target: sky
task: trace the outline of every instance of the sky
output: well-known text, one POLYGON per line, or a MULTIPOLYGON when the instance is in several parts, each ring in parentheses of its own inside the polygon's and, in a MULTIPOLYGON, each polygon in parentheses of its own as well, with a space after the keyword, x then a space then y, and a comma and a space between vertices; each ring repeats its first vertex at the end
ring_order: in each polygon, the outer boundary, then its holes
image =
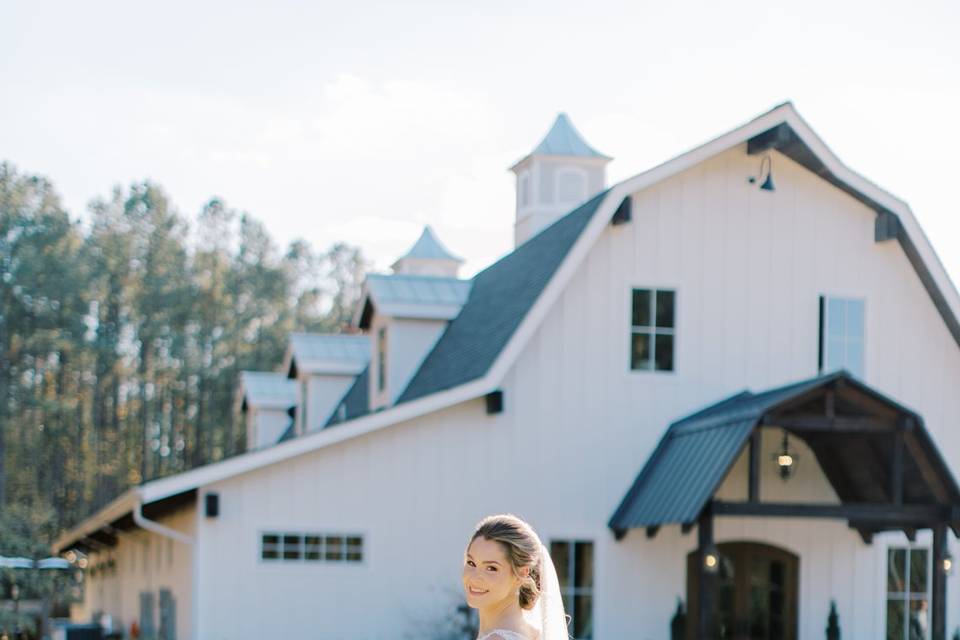
POLYGON ((427 223, 450 249, 467 260, 461 274, 469 276, 512 248, 514 181, 508 167, 532 149, 563 110, 592 146, 615 158, 607 169, 611 183, 628 178, 712 138, 789 99, 846 165, 909 203, 955 283, 960 282, 960 199, 956 194, 960 141, 960 2, 800 1, 617 2, 431 1, 378 2, 169 0, 162 3, 4 0, 0 4, 0 159, 53 180, 71 214, 83 220, 89 200, 132 182, 149 179, 163 185, 180 212, 191 219, 213 195, 263 221, 280 244, 302 237, 321 249, 339 240, 357 245, 383 271, 414 242, 427 223))

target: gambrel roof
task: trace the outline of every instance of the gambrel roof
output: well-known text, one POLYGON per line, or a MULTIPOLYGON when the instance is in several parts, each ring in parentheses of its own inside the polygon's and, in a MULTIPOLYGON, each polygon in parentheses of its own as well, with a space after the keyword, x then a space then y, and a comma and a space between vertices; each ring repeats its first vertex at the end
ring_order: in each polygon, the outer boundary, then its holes
POLYGON ((430 413, 495 391, 618 209, 630 195, 695 166, 738 145, 747 145, 748 152, 757 153, 770 149, 778 150, 877 212, 875 241, 898 241, 955 340, 960 346, 960 297, 908 205, 845 166, 802 119, 791 103, 785 103, 706 143, 649 170, 621 182, 582 205, 479 274, 472 281, 471 292, 458 316, 452 320, 394 407, 357 417, 330 429, 323 429, 264 450, 255 451, 184 473, 147 483, 128 492, 65 536, 64 541, 102 523, 104 517, 122 509, 124 504, 159 500, 430 413))
POLYGON ((406 402, 480 378, 486 374, 563 260, 605 197, 603 191, 474 277, 471 294, 459 314, 449 325, 397 401, 406 402))

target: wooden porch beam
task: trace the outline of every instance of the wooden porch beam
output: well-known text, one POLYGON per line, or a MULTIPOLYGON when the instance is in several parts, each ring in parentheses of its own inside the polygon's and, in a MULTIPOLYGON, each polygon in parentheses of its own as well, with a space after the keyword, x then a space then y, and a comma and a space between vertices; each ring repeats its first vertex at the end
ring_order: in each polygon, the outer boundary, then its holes
POLYGON ((951 501, 947 491, 937 473, 930 464, 922 448, 917 441, 913 433, 904 436, 904 443, 908 452, 914 460, 924 480, 939 502, 948 503, 951 501))
POLYGON ((708 570, 705 560, 706 554, 714 548, 713 517, 709 503, 703 510, 698 520, 698 550, 697 555, 699 576, 698 591, 697 640, 713 638, 713 615, 715 592, 715 571, 708 570))
POLYGON ((946 640, 946 573, 943 569, 943 562, 947 552, 947 528, 945 523, 941 522, 935 525, 933 529, 933 569, 931 615, 932 628, 931 640, 946 640))
POLYGON ((759 501, 759 484, 761 472, 760 468, 761 450, 761 433, 759 428, 755 428, 751 435, 749 447, 748 493, 748 498, 749 502, 754 503, 759 501))
POLYGON ((862 523, 895 525, 899 528, 911 526, 927 527, 946 518, 947 510, 939 505, 901 505, 877 503, 815 504, 761 502, 759 503, 714 501, 713 506, 714 515, 734 516, 789 517, 845 519, 862 523))
POLYGON ((812 414, 796 414, 788 416, 782 416, 772 415, 763 417, 763 425, 778 426, 795 433, 812 432, 858 433, 882 433, 894 430, 896 426, 894 422, 885 421, 870 417, 829 417, 812 414))

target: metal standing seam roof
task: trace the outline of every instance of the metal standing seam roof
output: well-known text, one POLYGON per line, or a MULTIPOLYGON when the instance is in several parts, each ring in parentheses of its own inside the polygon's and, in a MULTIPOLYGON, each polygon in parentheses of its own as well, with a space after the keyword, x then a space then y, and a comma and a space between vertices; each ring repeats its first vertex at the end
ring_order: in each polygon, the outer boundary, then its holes
POLYGON ((435 260, 447 260, 462 263, 463 259, 451 253, 439 240, 431 228, 428 224, 424 229, 419 238, 407 253, 396 262, 407 258, 435 260))
POLYGON ((606 189, 563 217, 474 277, 469 297, 457 317, 451 321, 397 402, 401 403, 464 384, 485 375, 546 286, 607 195, 606 189))
POLYGON ((253 371, 242 371, 240 376, 244 400, 248 406, 264 408, 280 408, 285 409, 296 404, 297 396, 296 383, 280 373, 253 371))
POLYGON ((588 145, 565 113, 561 112, 558 115, 551 128, 542 140, 529 155, 547 155, 610 158, 588 145))
POLYGON ((360 367, 365 366, 369 361, 371 352, 369 337, 361 335, 292 333, 289 338, 293 356, 301 368, 305 363, 318 362, 333 362, 360 367))
MULTIPOLYGON (((919 426, 923 422, 916 414, 861 383, 844 370, 756 394, 746 391, 730 397, 671 424, 612 517, 608 525, 615 531, 623 531, 633 528, 695 522, 703 508, 715 493, 747 442, 762 416, 775 407, 842 378, 851 384, 905 413, 915 416, 919 426)), ((916 429, 925 447, 948 477, 955 493, 956 485, 949 470, 921 425, 916 429)))
POLYGON ((367 290, 374 300, 374 304, 383 304, 446 305, 462 306, 468 300, 472 281, 455 278, 405 274, 369 274, 366 281, 367 290))

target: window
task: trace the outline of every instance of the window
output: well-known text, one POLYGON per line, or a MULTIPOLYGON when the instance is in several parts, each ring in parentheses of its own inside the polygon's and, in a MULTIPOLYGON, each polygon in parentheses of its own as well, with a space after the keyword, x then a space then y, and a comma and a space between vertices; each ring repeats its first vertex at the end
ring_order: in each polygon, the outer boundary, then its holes
POLYGON ((887 589, 886 640, 925 640, 930 637, 927 632, 929 621, 928 607, 929 603, 928 594, 930 564, 928 560, 929 554, 927 548, 889 548, 888 552, 887 589))
POLYGON ((520 174, 519 187, 519 202, 521 207, 525 207, 529 205, 530 198, 529 197, 529 185, 530 179, 528 171, 525 171, 520 174))
POLYGON ((294 534, 285 534, 283 537, 282 556, 283 560, 300 560, 302 556, 302 549, 303 541, 302 536, 294 534))
POLYGON ((819 369, 821 373, 845 369, 858 378, 864 378, 864 342, 865 304, 863 300, 826 297, 820 296, 820 338, 819 369))
POLYGON ((387 348, 386 341, 386 327, 381 327, 378 332, 377 349, 377 355, 378 373, 377 377, 378 385, 378 391, 383 392, 386 387, 386 361, 387 357, 386 352, 387 348))
POLYGON ((276 534, 263 534, 261 541, 261 559, 266 560, 274 560, 279 558, 279 544, 280 536, 276 534))
POLYGON ((550 547, 551 556, 556 569, 565 610, 571 617, 569 631, 571 636, 580 640, 590 640, 593 636, 593 543, 589 541, 563 541, 553 540, 550 547))
POLYGON ((261 534, 260 560, 288 562, 318 562, 357 563, 363 561, 363 537, 355 534, 332 534, 324 535, 320 533, 280 533, 269 532, 261 534))
POLYGON ((675 290, 642 289, 632 289, 631 335, 631 370, 642 370, 674 371, 675 336, 675 290))

